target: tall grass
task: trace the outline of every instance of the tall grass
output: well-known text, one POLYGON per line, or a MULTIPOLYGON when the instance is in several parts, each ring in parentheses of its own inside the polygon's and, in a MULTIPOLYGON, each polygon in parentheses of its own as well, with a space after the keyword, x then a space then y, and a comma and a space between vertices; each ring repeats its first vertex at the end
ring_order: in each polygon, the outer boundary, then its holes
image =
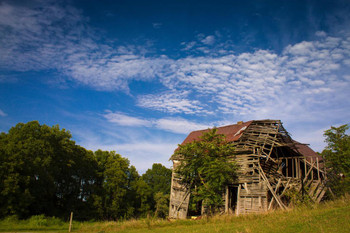
MULTIPOLYGON (((128 233, 137 232, 141 233, 146 232, 189 233, 230 232, 244 233, 257 232, 281 232, 285 233, 304 232, 350 232, 350 196, 348 195, 338 200, 325 202, 321 204, 296 207, 287 211, 278 210, 261 214, 240 216, 227 215, 215 216, 207 219, 205 218, 198 220, 177 220, 172 221, 153 218, 135 219, 125 221, 95 222, 84 222, 80 223, 73 221, 73 232, 77 232, 86 233, 91 232, 100 233, 119 232, 128 233)), ((56 218, 50 218, 41 215, 34 216, 27 220, 19 220, 14 217, 9 217, 0 221, 0 231, 21 231, 60 232, 68 232, 68 222, 64 222, 56 218)))
POLYGON ((258 214, 246 215, 237 217, 232 215, 227 215, 215 216, 208 219, 204 218, 199 220, 179 220, 173 221, 154 219, 132 220, 121 222, 107 222, 82 224, 78 232, 123 232, 128 233, 135 232, 155 232, 184 233, 191 232, 195 233, 218 232, 238 232, 242 233, 259 232, 281 232, 285 233, 304 232, 350 232, 350 196, 348 195, 338 200, 326 202, 318 205, 317 204, 305 206, 296 207, 287 211, 276 210, 262 214, 258 214))
POLYGON ((57 231, 55 232, 63 231, 67 231, 68 229, 68 223, 62 221, 61 219, 53 217, 47 217, 43 215, 35 215, 37 216, 33 216, 26 220, 20 220, 15 216, 10 216, 0 221, 0 231, 4 232, 5 231, 29 231, 27 230, 34 231, 57 231))

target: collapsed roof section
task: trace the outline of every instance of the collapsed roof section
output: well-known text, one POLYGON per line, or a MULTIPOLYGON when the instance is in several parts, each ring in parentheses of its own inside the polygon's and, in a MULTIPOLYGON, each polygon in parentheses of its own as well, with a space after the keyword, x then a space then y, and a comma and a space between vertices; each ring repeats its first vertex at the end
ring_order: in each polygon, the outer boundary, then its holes
MULTIPOLYGON (((289 134, 284 128, 280 120, 272 120, 269 119, 265 120, 255 120, 244 122, 239 122, 236 124, 219 127, 217 127, 217 134, 224 134, 227 142, 231 142, 235 144, 237 153, 245 153, 248 151, 252 151, 264 157, 274 159, 274 157, 278 157, 281 153, 276 153, 272 150, 280 147, 284 147, 284 150, 288 150, 288 153, 284 156, 288 157, 301 156, 308 158, 313 157, 318 157, 321 162, 322 157, 315 152, 308 145, 296 141, 291 138, 289 134)), ((192 142, 196 140, 201 140, 200 138, 204 133, 209 131, 210 129, 192 131, 181 144, 182 145, 192 142)), ((176 158, 171 157, 172 160, 176 158)))
MULTIPOLYGON (((217 127, 217 134, 222 134, 226 136, 226 141, 231 142, 238 141, 242 134, 253 121, 249 121, 247 122, 240 122, 236 124, 227 126, 217 127)), ((209 129, 204 129, 206 130, 199 130, 191 132, 183 142, 182 145, 189 143, 195 140, 200 140, 200 136, 204 133, 209 131, 209 129)))

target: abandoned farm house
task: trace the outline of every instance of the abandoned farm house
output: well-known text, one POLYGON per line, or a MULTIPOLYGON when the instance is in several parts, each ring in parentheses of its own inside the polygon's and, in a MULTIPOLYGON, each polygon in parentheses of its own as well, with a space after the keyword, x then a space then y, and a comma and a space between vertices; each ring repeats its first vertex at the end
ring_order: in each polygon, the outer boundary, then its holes
MULTIPOLYGON (((230 125, 217 128, 217 133, 226 135, 226 140, 235 145, 235 159, 239 167, 237 182, 227 186, 224 196, 224 204, 223 208, 224 212, 238 215, 251 213, 264 212, 271 209, 278 208, 286 209, 289 203, 285 195, 287 190, 294 189, 310 197, 315 202, 320 202, 324 196, 327 189, 325 185, 326 179, 326 174, 322 158, 310 148, 306 145, 293 140, 283 126, 280 120, 253 120, 255 121, 239 122, 234 125, 230 125)), ((183 219, 187 217, 189 213, 190 193, 185 184, 180 183, 181 177, 174 172, 174 168, 181 162, 181 158, 176 158, 172 157, 173 165, 169 212, 169 217, 183 219)), ((185 144, 199 139, 202 134, 209 130, 201 130, 191 132, 182 144, 185 144)), ((203 206, 200 214, 204 214, 204 210, 203 206)))

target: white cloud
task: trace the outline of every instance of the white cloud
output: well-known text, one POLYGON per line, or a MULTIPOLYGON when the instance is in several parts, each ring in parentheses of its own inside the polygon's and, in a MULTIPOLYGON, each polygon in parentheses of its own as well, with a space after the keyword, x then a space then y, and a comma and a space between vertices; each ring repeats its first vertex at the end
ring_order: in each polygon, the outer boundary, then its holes
POLYGON ((8 115, 0 109, 0 116, 4 117, 8 115))
POLYGON ((201 105, 199 101, 195 100, 188 100, 189 91, 182 91, 184 92, 179 91, 180 92, 169 92, 156 94, 152 94, 139 96, 137 102, 138 106, 157 110, 172 113, 181 113, 192 114, 204 112, 208 112, 208 110, 205 110, 201 105))
MULTIPOLYGON (((72 7, 49 3, 37 8, 16 7, 3 1, 0 5, 0 67, 6 70, 24 71, 31 70, 47 70, 54 69, 73 80, 100 90, 119 90, 128 91, 130 80, 152 81, 156 79, 169 90, 137 97, 137 104, 142 107, 175 114, 183 113, 188 114, 233 114, 238 117, 262 117, 276 114, 292 120, 298 118, 322 120, 324 114, 334 119, 328 112, 338 111, 338 108, 349 109, 349 81, 346 77, 350 75, 348 67, 350 59, 350 39, 346 33, 340 33, 336 36, 330 36, 323 32, 316 32, 317 38, 313 41, 304 41, 286 46, 280 54, 264 49, 239 54, 232 51, 232 42, 218 43, 219 36, 206 35, 198 35, 197 41, 185 42, 181 44, 188 55, 178 59, 150 53, 146 47, 108 44, 100 42, 98 37, 87 26, 87 21, 79 11, 72 7)), ((123 120, 114 120, 123 125, 133 121, 138 125, 147 125, 146 120, 127 118, 123 120)), ((344 117, 350 115, 345 111, 344 117)))
POLYGON ((85 19, 78 10, 69 6, 59 6, 50 1, 40 1, 36 3, 30 4, 31 8, 17 5, 16 6, 5 2, 0 3, 0 68, 22 71, 50 69, 55 68, 59 68, 64 61, 65 57, 78 52, 82 49, 86 50, 91 48, 91 46, 83 47, 91 43, 90 33, 84 25, 85 19), (41 4, 39 7, 34 4, 41 4))
MULTIPOLYGON (((55 70, 64 77, 99 90, 117 90, 128 91, 130 82, 134 80, 148 81, 158 80, 164 86, 159 93, 145 94, 136 97, 138 106, 172 114, 188 114, 195 115, 212 114, 225 124, 230 124, 239 120, 263 119, 268 118, 282 119, 296 130, 296 139, 304 142, 317 143, 321 138, 322 130, 330 125, 350 118, 349 90, 350 86, 350 37, 341 32, 335 36, 331 36, 322 31, 317 32, 315 41, 302 41, 285 47, 281 53, 263 49, 241 53, 234 52, 234 43, 228 40, 220 44, 218 35, 199 35, 196 41, 183 42, 181 52, 188 54, 178 58, 154 54, 149 46, 117 45, 116 42, 106 43, 87 25, 88 21, 80 11, 69 5, 65 5, 51 1, 37 1, 40 7, 33 5, 20 6, 2 0, 0 4, 0 69, 7 71, 32 71, 55 70), (321 127, 308 130, 303 129, 303 124, 320 123, 321 127), (313 137, 315 141, 307 141, 313 137)), ((180 141, 173 142, 137 140, 117 145, 110 143, 96 143, 100 138, 90 135, 86 142, 87 148, 113 149, 126 156, 139 167, 150 168, 150 162, 167 160, 180 141)), ((152 128, 180 134, 186 134, 194 130, 212 127, 202 119, 192 121, 182 118, 145 119, 118 112, 108 112, 103 115, 107 121, 126 128, 141 127, 152 128)), ((9 77, 1 75, 0 82, 7 82, 9 77)), ((163 25, 154 22, 153 27, 158 28, 163 25)), ((8 115, 0 110, 0 117, 8 115)))
POLYGON ((155 128, 166 131, 181 134, 186 134, 192 131, 201 129, 205 129, 209 127, 209 126, 205 124, 201 124, 181 118, 172 118, 150 119, 147 120, 143 119, 129 116, 122 113, 117 113, 109 112, 103 115, 105 119, 109 122, 122 126, 143 127, 155 128))
POLYGON ((134 127, 143 126, 151 126, 151 122, 147 120, 139 119, 141 118, 131 117, 121 113, 117 113, 109 112, 103 116, 110 122, 115 123, 119 125, 126 126, 136 126, 134 127))
POLYGON ((56 69, 62 74, 80 83, 104 90, 119 90, 128 91, 128 84, 130 80, 146 80, 153 79, 167 62, 167 57, 153 58, 148 58, 144 56, 147 51, 144 46, 115 46, 100 43, 99 37, 86 26, 87 20, 78 10, 68 5, 64 6, 50 2, 41 1, 39 7, 25 7, 17 6, 4 2, 0 3, 0 69, 16 71, 28 71, 32 70, 39 71, 56 69))
POLYGON ((212 35, 210 35, 201 40, 201 42, 207 45, 213 45, 215 42, 215 37, 212 35))
POLYGON ((157 128, 169 131, 176 133, 187 134, 191 132, 192 131, 197 130, 206 129, 210 127, 209 125, 195 123, 181 118, 169 118, 165 119, 160 119, 155 122, 155 124, 157 128))

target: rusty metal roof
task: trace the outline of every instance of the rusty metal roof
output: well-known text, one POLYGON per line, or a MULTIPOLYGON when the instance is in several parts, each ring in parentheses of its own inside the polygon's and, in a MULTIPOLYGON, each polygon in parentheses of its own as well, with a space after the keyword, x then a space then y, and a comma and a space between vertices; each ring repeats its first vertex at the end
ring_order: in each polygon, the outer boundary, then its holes
POLYGON ((323 160, 322 156, 318 154, 313 150, 306 144, 303 144, 294 140, 293 141, 295 144, 295 148, 293 150, 297 152, 305 157, 309 160, 309 158, 318 158, 320 162, 321 161, 323 160))
MULTIPOLYGON (((217 132, 218 134, 222 134, 226 136, 226 141, 230 142, 237 141, 241 136, 244 131, 253 121, 246 121, 248 122, 244 122, 237 124, 219 127, 217 127, 217 132)), ((209 129, 205 129, 207 130, 200 130, 191 132, 187 137, 182 143, 182 145, 188 143, 189 143, 195 140, 199 140, 200 136, 204 133, 209 131, 209 129)))
MULTIPOLYGON (((226 141, 231 142, 238 141, 243 133, 253 121, 248 121, 246 122, 239 122, 238 124, 228 125, 227 126, 217 127, 217 132, 218 134, 222 134, 226 136, 226 141)), ((304 156, 309 160, 309 158, 314 157, 312 158, 318 157, 320 162, 324 159, 314 151, 306 144, 301 143, 294 140, 293 141, 295 147, 291 149, 304 156)), ((189 143, 195 140, 199 140, 203 133, 207 132, 211 129, 204 129, 206 130, 202 130, 192 131, 182 143, 182 145, 189 143)))

